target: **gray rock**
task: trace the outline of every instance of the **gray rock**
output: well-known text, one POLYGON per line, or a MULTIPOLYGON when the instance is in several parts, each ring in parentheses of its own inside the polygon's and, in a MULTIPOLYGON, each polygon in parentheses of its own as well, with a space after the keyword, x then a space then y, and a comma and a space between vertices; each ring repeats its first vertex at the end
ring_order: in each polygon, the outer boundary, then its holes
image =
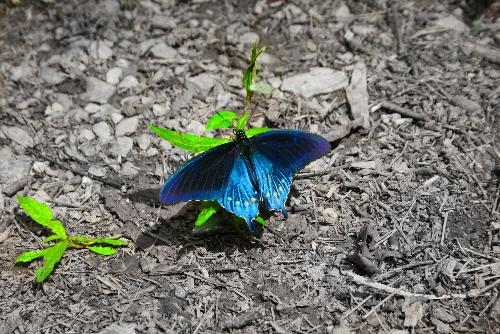
POLYGON ((110 115, 111 119, 115 125, 119 123, 124 117, 124 116, 118 113, 113 113, 110 115))
POLYGON ((12 151, 9 147, 4 147, 0 149, 0 183, 11 184, 20 179, 28 175, 29 171, 31 167, 31 160, 27 157, 24 156, 20 157, 15 157, 12 151))
POLYGON ((40 71, 40 75, 43 81, 51 85, 56 85, 61 83, 66 79, 67 75, 60 71, 48 66, 43 66, 40 71))
POLYGON ((111 97, 115 92, 115 87, 99 79, 92 77, 88 77, 90 78, 86 78, 87 88, 85 93, 81 94, 81 98, 86 101, 93 102, 102 103, 106 103, 111 97))
POLYGON ((104 177, 106 174, 106 167, 97 165, 93 165, 88 169, 88 173, 95 176, 100 177, 104 177))
POLYGON ((133 146, 133 140, 129 137, 118 137, 115 144, 111 147, 110 151, 112 155, 118 158, 119 157, 126 157, 132 148, 133 146))
POLYGON ((171 61, 174 61, 179 59, 179 55, 177 51, 173 48, 167 45, 163 42, 159 42, 159 43, 153 46, 150 51, 154 57, 164 59, 171 61))
POLYGON ((134 166, 131 162, 127 161, 123 166, 121 171, 120 172, 121 175, 128 176, 134 176, 138 174, 139 170, 136 166, 134 166))
POLYGON ((26 147, 33 147, 34 145, 34 141, 32 135, 31 135, 26 131, 21 128, 17 127, 2 126, 1 129, 5 136, 20 145, 26 147))
POLYGON ((147 150, 151 143, 151 137, 147 134, 143 134, 139 136, 137 140, 138 144, 141 150, 147 150))
POLYGON ((156 15, 152 17, 151 22, 151 23, 153 27, 162 29, 167 30, 176 28, 177 26, 176 22, 172 17, 164 15, 156 15))
POLYGON ((96 138, 95 137, 94 132, 90 131, 92 130, 87 129, 83 128, 85 129, 80 130, 78 137, 81 141, 91 141, 96 138))
POLYGON ((136 334, 136 330, 137 325, 132 323, 123 323, 119 324, 117 323, 113 323, 98 333, 99 334, 136 334))
POLYGON ((138 126, 139 118, 137 117, 131 117, 129 118, 125 118, 118 123, 115 130, 115 136, 120 137, 132 134, 136 132, 138 126))
POLYGON ((94 41, 90 43, 89 48, 89 53, 93 58, 105 60, 110 58, 113 54, 112 50, 105 41, 94 41))
POLYGON ((123 73, 123 70, 119 67, 114 67, 109 70, 106 75, 106 81, 110 84, 114 85, 118 84, 123 73))
POLYGON ((298 74, 284 79, 281 85, 282 90, 291 92, 295 94, 304 96, 304 97, 309 98, 319 94, 329 93, 347 87, 348 81, 346 74, 342 71, 338 71, 328 68, 314 67, 307 73, 298 74))
POLYGON ((188 125, 186 129, 188 132, 200 135, 204 133, 205 129, 205 127, 203 124, 196 120, 192 120, 188 125))
POLYGON ((26 62, 24 62, 20 64, 20 65, 12 67, 10 70, 11 73, 10 78, 13 81, 18 81, 24 79, 28 77, 32 74, 33 70, 31 66, 26 62))
POLYGON ((136 77, 132 75, 128 75, 122 80, 118 86, 118 87, 127 89, 136 87, 139 83, 139 82, 136 77))
POLYGON ((449 14, 451 15, 444 16, 440 18, 433 22, 435 26, 455 31, 461 33, 465 33, 469 31, 469 27, 462 21, 453 15, 449 14))
POLYGON ((93 125, 93 130, 102 143, 104 143, 108 142, 111 138, 111 130, 109 126, 105 121, 102 121, 98 123, 93 125))
POLYGON ((206 96, 215 84, 217 82, 207 73, 203 73, 194 77, 190 77, 186 78, 186 81, 193 84, 199 92, 199 93, 206 96))
POLYGON ((243 44, 250 45, 259 40, 259 36, 257 33, 251 32, 247 32, 240 36, 239 42, 243 44))

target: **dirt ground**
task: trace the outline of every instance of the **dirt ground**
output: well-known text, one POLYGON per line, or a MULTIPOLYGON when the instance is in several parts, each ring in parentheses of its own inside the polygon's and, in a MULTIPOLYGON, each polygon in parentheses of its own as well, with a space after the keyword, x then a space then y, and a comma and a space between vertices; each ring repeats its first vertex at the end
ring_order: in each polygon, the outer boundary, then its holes
POLYGON ((232 0, 82 1, 78 0, 0 4, 0 324, 2 333, 219 333, 500 333, 500 145, 500 2, 455 0, 373 1, 242 1, 232 0), (183 203, 159 208, 158 191, 164 179, 191 156, 150 133, 147 124, 201 135, 208 117, 223 107, 242 111, 241 76, 252 42, 257 38, 271 49, 262 59, 261 77, 276 88, 272 98, 258 98, 251 125, 300 129, 320 134, 339 146, 296 176, 287 205, 288 221, 277 213, 270 215, 269 225, 254 239, 245 230, 228 224, 204 233, 191 233, 199 204, 183 203), (29 195, 50 204, 70 233, 95 236, 120 236, 131 245, 108 258, 82 250, 69 250, 51 277, 41 286, 34 285, 34 272, 39 262, 26 266, 15 266, 15 257, 23 251, 40 249, 45 234, 19 210, 15 194, 29 195), (319 66, 324 70, 313 77, 315 86, 327 83, 325 67, 346 74, 350 85, 311 94, 299 91, 303 88, 286 89, 285 81, 319 66))

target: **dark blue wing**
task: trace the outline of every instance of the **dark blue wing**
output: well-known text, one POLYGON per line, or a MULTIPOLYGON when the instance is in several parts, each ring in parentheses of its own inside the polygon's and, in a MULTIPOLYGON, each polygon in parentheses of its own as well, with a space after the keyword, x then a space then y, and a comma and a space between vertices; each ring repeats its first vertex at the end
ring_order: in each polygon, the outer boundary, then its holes
POLYGON ((234 142, 231 142, 217 146, 198 155, 187 162, 171 175, 162 188, 160 192, 160 198, 161 202, 169 204, 193 200, 214 200, 220 195, 227 183, 234 164, 241 151, 240 147, 234 142))
POLYGON ((328 141, 322 137, 317 135, 301 131, 293 130, 276 130, 260 134, 250 138, 253 152, 252 157, 258 180, 260 198, 264 204, 264 208, 268 210, 281 210, 286 217, 285 204, 289 192, 293 174, 297 172, 311 162, 330 152, 330 145, 328 141))
POLYGON ((259 214, 259 204, 257 191, 253 185, 240 147, 236 142, 230 142, 213 148, 200 154, 187 162, 173 174, 169 178, 163 186, 160 192, 160 201, 169 204, 193 200, 216 200, 223 207, 230 212, 245 219, 250 230, 254 231, 252 220, 259 214))

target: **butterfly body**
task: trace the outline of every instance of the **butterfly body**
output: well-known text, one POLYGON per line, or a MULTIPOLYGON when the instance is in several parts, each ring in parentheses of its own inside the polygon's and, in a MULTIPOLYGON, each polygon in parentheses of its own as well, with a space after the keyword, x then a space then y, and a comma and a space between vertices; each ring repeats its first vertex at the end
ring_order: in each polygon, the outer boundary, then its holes
POLYGON ((293 174, 301 169, 310 162, 328 153, 330 149, 330 143, 320 136, 297 130, 276 130, 262 133, 248 139, 242 130, 235 130, 235 140, 218 146, 204 152, 190 160, 180 168, 166 181, 160 193, 161 202, 169 204, 191 200, 215 200, 228 211, 245 219, 250 231, 254 231, 252 220, 258 215, 260 206, 267 210, 280 210, 286 217, 285 204, 290 188, 293 174))

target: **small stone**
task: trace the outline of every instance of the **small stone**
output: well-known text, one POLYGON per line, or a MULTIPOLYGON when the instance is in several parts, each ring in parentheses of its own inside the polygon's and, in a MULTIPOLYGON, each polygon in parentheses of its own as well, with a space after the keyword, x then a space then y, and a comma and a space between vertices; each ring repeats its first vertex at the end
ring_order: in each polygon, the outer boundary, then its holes
MULTIPOLYGON (((29 158, 25 157, 14 156, 12 150, 8 147, 0 148, 0 183, 4 183, 10 185, 28 175, 32 163, 29 158)), ((6 190, 7 186, 3 188, 6 190)))
POLYGON ((196 120, 192 120, 186 128, 188 132, 200 135, 204 133, 205 129, 205 127, 203 124, 196 120))
POLYGON ((105 41, 94 41, 90 43, 89 48, 89 53, 93 58, 105 60, 111 57, 113 53, 111 48, 109 47, 105 41))
POLYGON ((98 333, 99 334, 136 334, 136 329, 137 325, 132 323, 113 323, 98 333))
POLYGON ((139 169, 130 162, 128 160, 123 166, 121 171, 120 172, 121 175, 127 176, 129 177, 137 175, 139 171, 139 169))
POLYGON ((456 321, 458 319, 457 318, 442 307, 436 307, 434 310, 433 315, 440 320, 446 323, 452 323, 456 321))
POLYGON ((28 77, 32 74, 33 70, 31 66, 29 66, 29 64, 25 62, 24 62, 19 65, 20 66, 15 66, 10 69, 11 74, 10 79, 13 81, 18 81, 24 79, 28 77))
POLYGON ((90 78, 86 78, 87 88, 85 93, 81 94, 81 98, 86 101, 101 103, 106 103, 111 97, 115 92, 115 87, 99 79, 92 77, 88 77, 90 78))
POLYGON ((191 83, 196 87, 200 94, 205 95, 207 95, 212 88, 215 84, 216 83, 214 79, 207 73, 203 73, 194 77, 190 77, 185 80, 191 83))
POLYGON ((177 51, 173 48, 167 45, 163 42, 160 42, 151 48, 151 52, 154 57, 164 59, 171 61, 174 61, 179 59, 179 55, 177 51))
POLYGON ((331 224, 335 224, 338 218, 338 214, 335 209, 331 208, 326 208, 325 210, 324 208, 323 214, 327 221, 331 224))
POLYGON ((79 134, 78 137, 81 141, 91 141, 96 138, 94 132, 88 129, 82 129, 79 134))
POLYGON ((101 110, 101 106, 94 103, 90 103, 86 105, 84 109, 88 112, 88 113, 93 114, 101 110))
POLYGON ((246 45, 250 45, 259 40, 259 36, 257 33, 251 32, 247 32, 240 36, 239 42, 246 45))
POLYGON ((342 1, 336 9, 334 9, 334 11, 333 15, 336 19, 340 21, 344 21, 350 18, 351 17, 351 13, 348 6, 342 1))
POLYGON ((66 79, 67 75, 62 72, 55 69, 51 67, 45 66, 43 66, 40 71, 40 76, 43 81, 48 84, 53 85, 57 85, 61 83, 66 79))
POLYGON ((159 154, 159 153, 158 149, 154 147, 151 147, 146 151, 145 156, 148 157, 153 157, 159 154))
POLYGON ((5 136, 20 145, 24 147, 33 147, 34 145, 34 141, 32 136, 26 131, 21 128, 17 127, 13 126, 15 127, 2 126, 1 129, 5 136))
POLYGON ((107 123, 105 121, 101 121, 100 123, 94 124, 92 129, 97 136, 103 144, 104 143, 108 142, 111 138, 111 129, 107 123))
POLYGON ((431 318, 431 322, 436 326, 436 332, 439 333, 450 333, 451 329, 449 325, 444 323, 436 318, 432 317, 434 318, 431 318))
POLYGON ((469 31, 469 27, 462 21, 453 15, 450 14, 440 18, 437 20, 433 22, 435 26, 451 30, 457 32, 461 33, 465 33, 469 31))
POLYGON ((94 176, 99 177, 104 177, 106 174, 106 167, 96 165, 92 165, 88 170, 88 173, 94 176))
POLYGON ((143 134, 139 136, 137 140, 139 148, 142 150, 147 150, 151 143, 151 137, 147 134, 143 134))
POLYGON ((341 326, 342 327, 338 327, 331 329, 332 330, 328 333, 335 334, 351 334, 351 330, 347 327, 341 326))
POLYGON ((405 315, 404 326, 407 327, 415 327, 420 320, 421 320, 424 314, 424 310, 423 305, 419 302, 415 302, 411 304, 410 304, 409 300, 405 300, 405 301, 402 307, 402 311, 403 311, 405 315))
POLYGON ((173 29, 177 27, 176 21, 172 17, 164 15, 154 15, 151 20, 151 25, 156 28, 167 30, 173 29))
POLYGON ((314 67, 307 73, 298 74, 284 79, 281 85, 282 90, 291 92, 295 94, 304 96, 304 97, 309 98, 319 94, 330 93, 343 88, 347 87, 348 81, 346 74, 342 71, 336 71, 330 68, 314 67))
POLYGON ((63 111, 63 106, 59 103, 55 102, 52 104, 47 106, 44 113, 47 116, 49 116, 55 113, 59 113, 63 111))
POLYGON ((107 83, 114 85, 118 84, 123 73, 123 70, 119 67, 114 67, 109 70, 106 75, 106 79, 107 83))
POLYGON ((139 83, 138 79, 134 76, 132 75, 128 75, 122 80, 118 86, 118 87, 128 89, 136 87, 139 83))
POLYGON ((116 157, 126 157, 132 148, 133 146, 133 140, 129 137, 118 137, 115 144, 111 147, 110 152, 116 157))
POLYGON ((124 117, 124 116, 119 113, 113 113, 110 115, 111 119, 115 125, 119 123, 124 117))
POLYGON ((127 135, 129 135, 135 133, 137 129, 139 121, 139 117, 132 117, 128 118, 124 118, 116 127, 115 134, 115 136, 120 137, 127 135))
POLYGON ((168 107, 167 103, 163 103, 161 104, 154 104, 152 110, 153 108, 153 114, 156 116, 162 116, 166 115, 168 111, 168 107))

